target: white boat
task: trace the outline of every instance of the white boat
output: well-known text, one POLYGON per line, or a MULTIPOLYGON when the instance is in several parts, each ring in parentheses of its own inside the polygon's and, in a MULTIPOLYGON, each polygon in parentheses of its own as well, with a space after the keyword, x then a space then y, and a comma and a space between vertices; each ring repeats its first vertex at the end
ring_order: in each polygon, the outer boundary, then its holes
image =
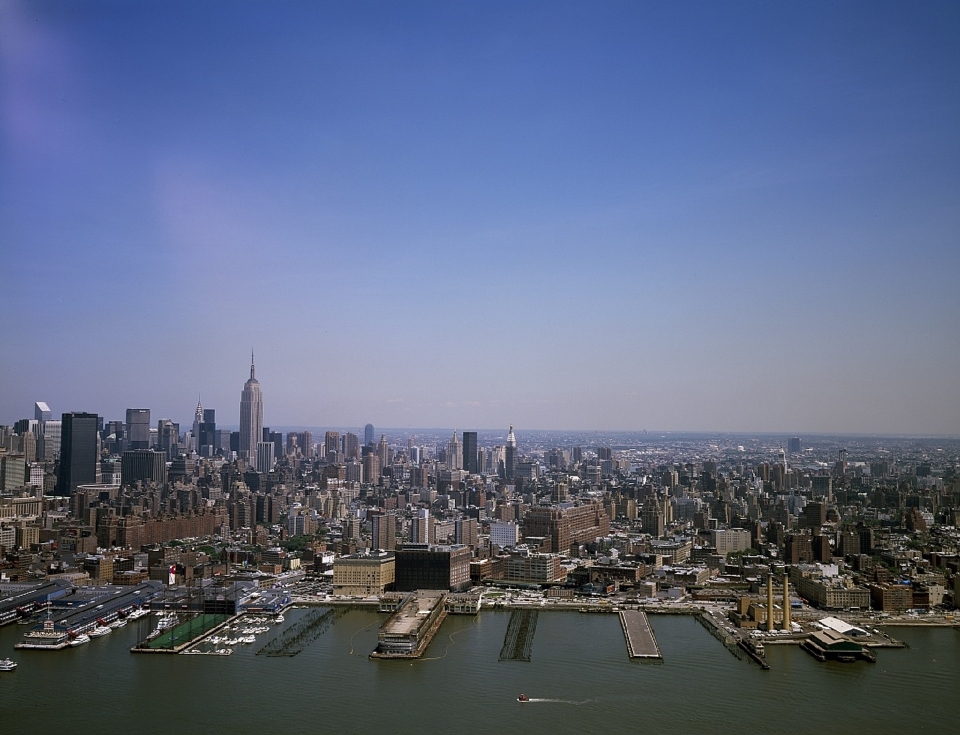
POLYGON ((108 626, 102 626, 102 625, 94 628, 93 630, 89 631, 88 635, 90 638, 99 637, 106 635, 112 632, 112 628, 108 626))
POLYGON ((126 618, 120 618, 110 624, 110 628, 119 628, 124 626, 128 623, 126 618))
POLYGON ((282 614, 278 614, 274 619, 274 623, 277 624, 281 624, 283 623, 285 619, 283 615, 282 614))
POLYGON ((17 663, 9 659, 2 659, 0 662, 0 671, 12 671, 17 668, 17 663))
POLYGON ((91 638, 86 634, 81 634, 70 640, 68 645, 72 647, 76 647, 90 642, 91 638))
POLYGON ((127 616, 127 620, 135 620, 145 616, 149 614, 149 611, 143 608, 136 608, 127 616))

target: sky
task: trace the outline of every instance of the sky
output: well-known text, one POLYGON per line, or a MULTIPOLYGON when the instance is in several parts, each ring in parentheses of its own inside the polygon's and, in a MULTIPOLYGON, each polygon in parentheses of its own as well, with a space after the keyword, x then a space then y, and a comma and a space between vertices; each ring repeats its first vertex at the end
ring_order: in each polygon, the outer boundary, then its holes
POLYGON ((222 425, 238 424, 240 393, 254 349, 266 425, 494 428, 828 432, 960 435, 960 4, 953 2, 200 2, 0 2, 0 425, 33 415, 33 401, 121 420, 128 406, 190 424, 198 395, 222 425))

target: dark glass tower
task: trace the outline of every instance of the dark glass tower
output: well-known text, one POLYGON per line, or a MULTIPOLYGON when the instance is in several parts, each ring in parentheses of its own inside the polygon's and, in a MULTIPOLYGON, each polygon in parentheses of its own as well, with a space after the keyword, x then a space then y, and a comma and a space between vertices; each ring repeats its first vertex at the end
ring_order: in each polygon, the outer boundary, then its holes
POLYGON ((463 461, 462 466, 464 470, 472 474, 479 474, 478 456, 477 447, 477 432, 471 432, 465 431, 462 435, 462 449, 463 461))
POLYGON ((96 482, 97 456, 97 437, 99 418, 97 414, 83 413, 64 413, 62 417, 60 461, 56 489, 56 495, 69 496, 75 492, 78 485, 85 484, 92 484, 96 482))

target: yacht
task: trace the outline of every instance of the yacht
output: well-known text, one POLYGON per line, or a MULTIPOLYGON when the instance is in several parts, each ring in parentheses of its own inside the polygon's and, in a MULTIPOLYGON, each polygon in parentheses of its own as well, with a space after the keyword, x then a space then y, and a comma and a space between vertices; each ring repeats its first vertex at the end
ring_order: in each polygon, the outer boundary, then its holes
POLYGON ((95 637, 100 637, 108 634, 112 632, 112 628, 108 626, 99 625, 92 630, 88 632, 88 636, 92 638, 95 637))
POLYGON ((91 639, 89 635, 85 634, 81 634, 70 639, 68 645, 72 647, 76 647, 90 642, 91 639))
POLYGON ((17 663, 9 659, 2 659, 0 662, 0 671, 13 671, 17 667, 17 663))

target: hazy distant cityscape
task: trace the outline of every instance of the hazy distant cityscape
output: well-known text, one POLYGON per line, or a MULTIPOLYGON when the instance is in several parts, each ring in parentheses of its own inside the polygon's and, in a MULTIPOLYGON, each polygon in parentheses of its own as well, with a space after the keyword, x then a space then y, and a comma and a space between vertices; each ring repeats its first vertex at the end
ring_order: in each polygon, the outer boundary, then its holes
POLYGON ((903 645, 876 627, 897 623, 953 626, 960 593, 960 439, 595 432, 426 430, 414 433, 378 431, 371 423, 355 431, 275 431, 263 425, 265 398, 252 356, 249 378, 240 390, 238 430, 218 428, 217 412, 198 403, 189 428, 164 417, 153 423, 150 408, 129 408, 123 420, 76 412, 55 414, 43 400, 34 404, 34 416, 0 428, 0 623, 33 623, 16 648, 56 650, 83 644, 155 609, 165 617, 131 649, 135 652, 230 655, 237 644, 254 643, 291 605, 327 608, 271 640, 262 650, 293 656, 331 624, 337 607, 369 604, 388 614, 371 657, 420 659, 448 614, 477 615, 485 607, 514 610, 501 657, 529 661, 539 610, 573 608, 619 613, 631 658, 661 657, 646 612, 695 614, 724 644, 766 668, 765 643, 794 643, 821 660, 876 661, 874 650, 903 645))

